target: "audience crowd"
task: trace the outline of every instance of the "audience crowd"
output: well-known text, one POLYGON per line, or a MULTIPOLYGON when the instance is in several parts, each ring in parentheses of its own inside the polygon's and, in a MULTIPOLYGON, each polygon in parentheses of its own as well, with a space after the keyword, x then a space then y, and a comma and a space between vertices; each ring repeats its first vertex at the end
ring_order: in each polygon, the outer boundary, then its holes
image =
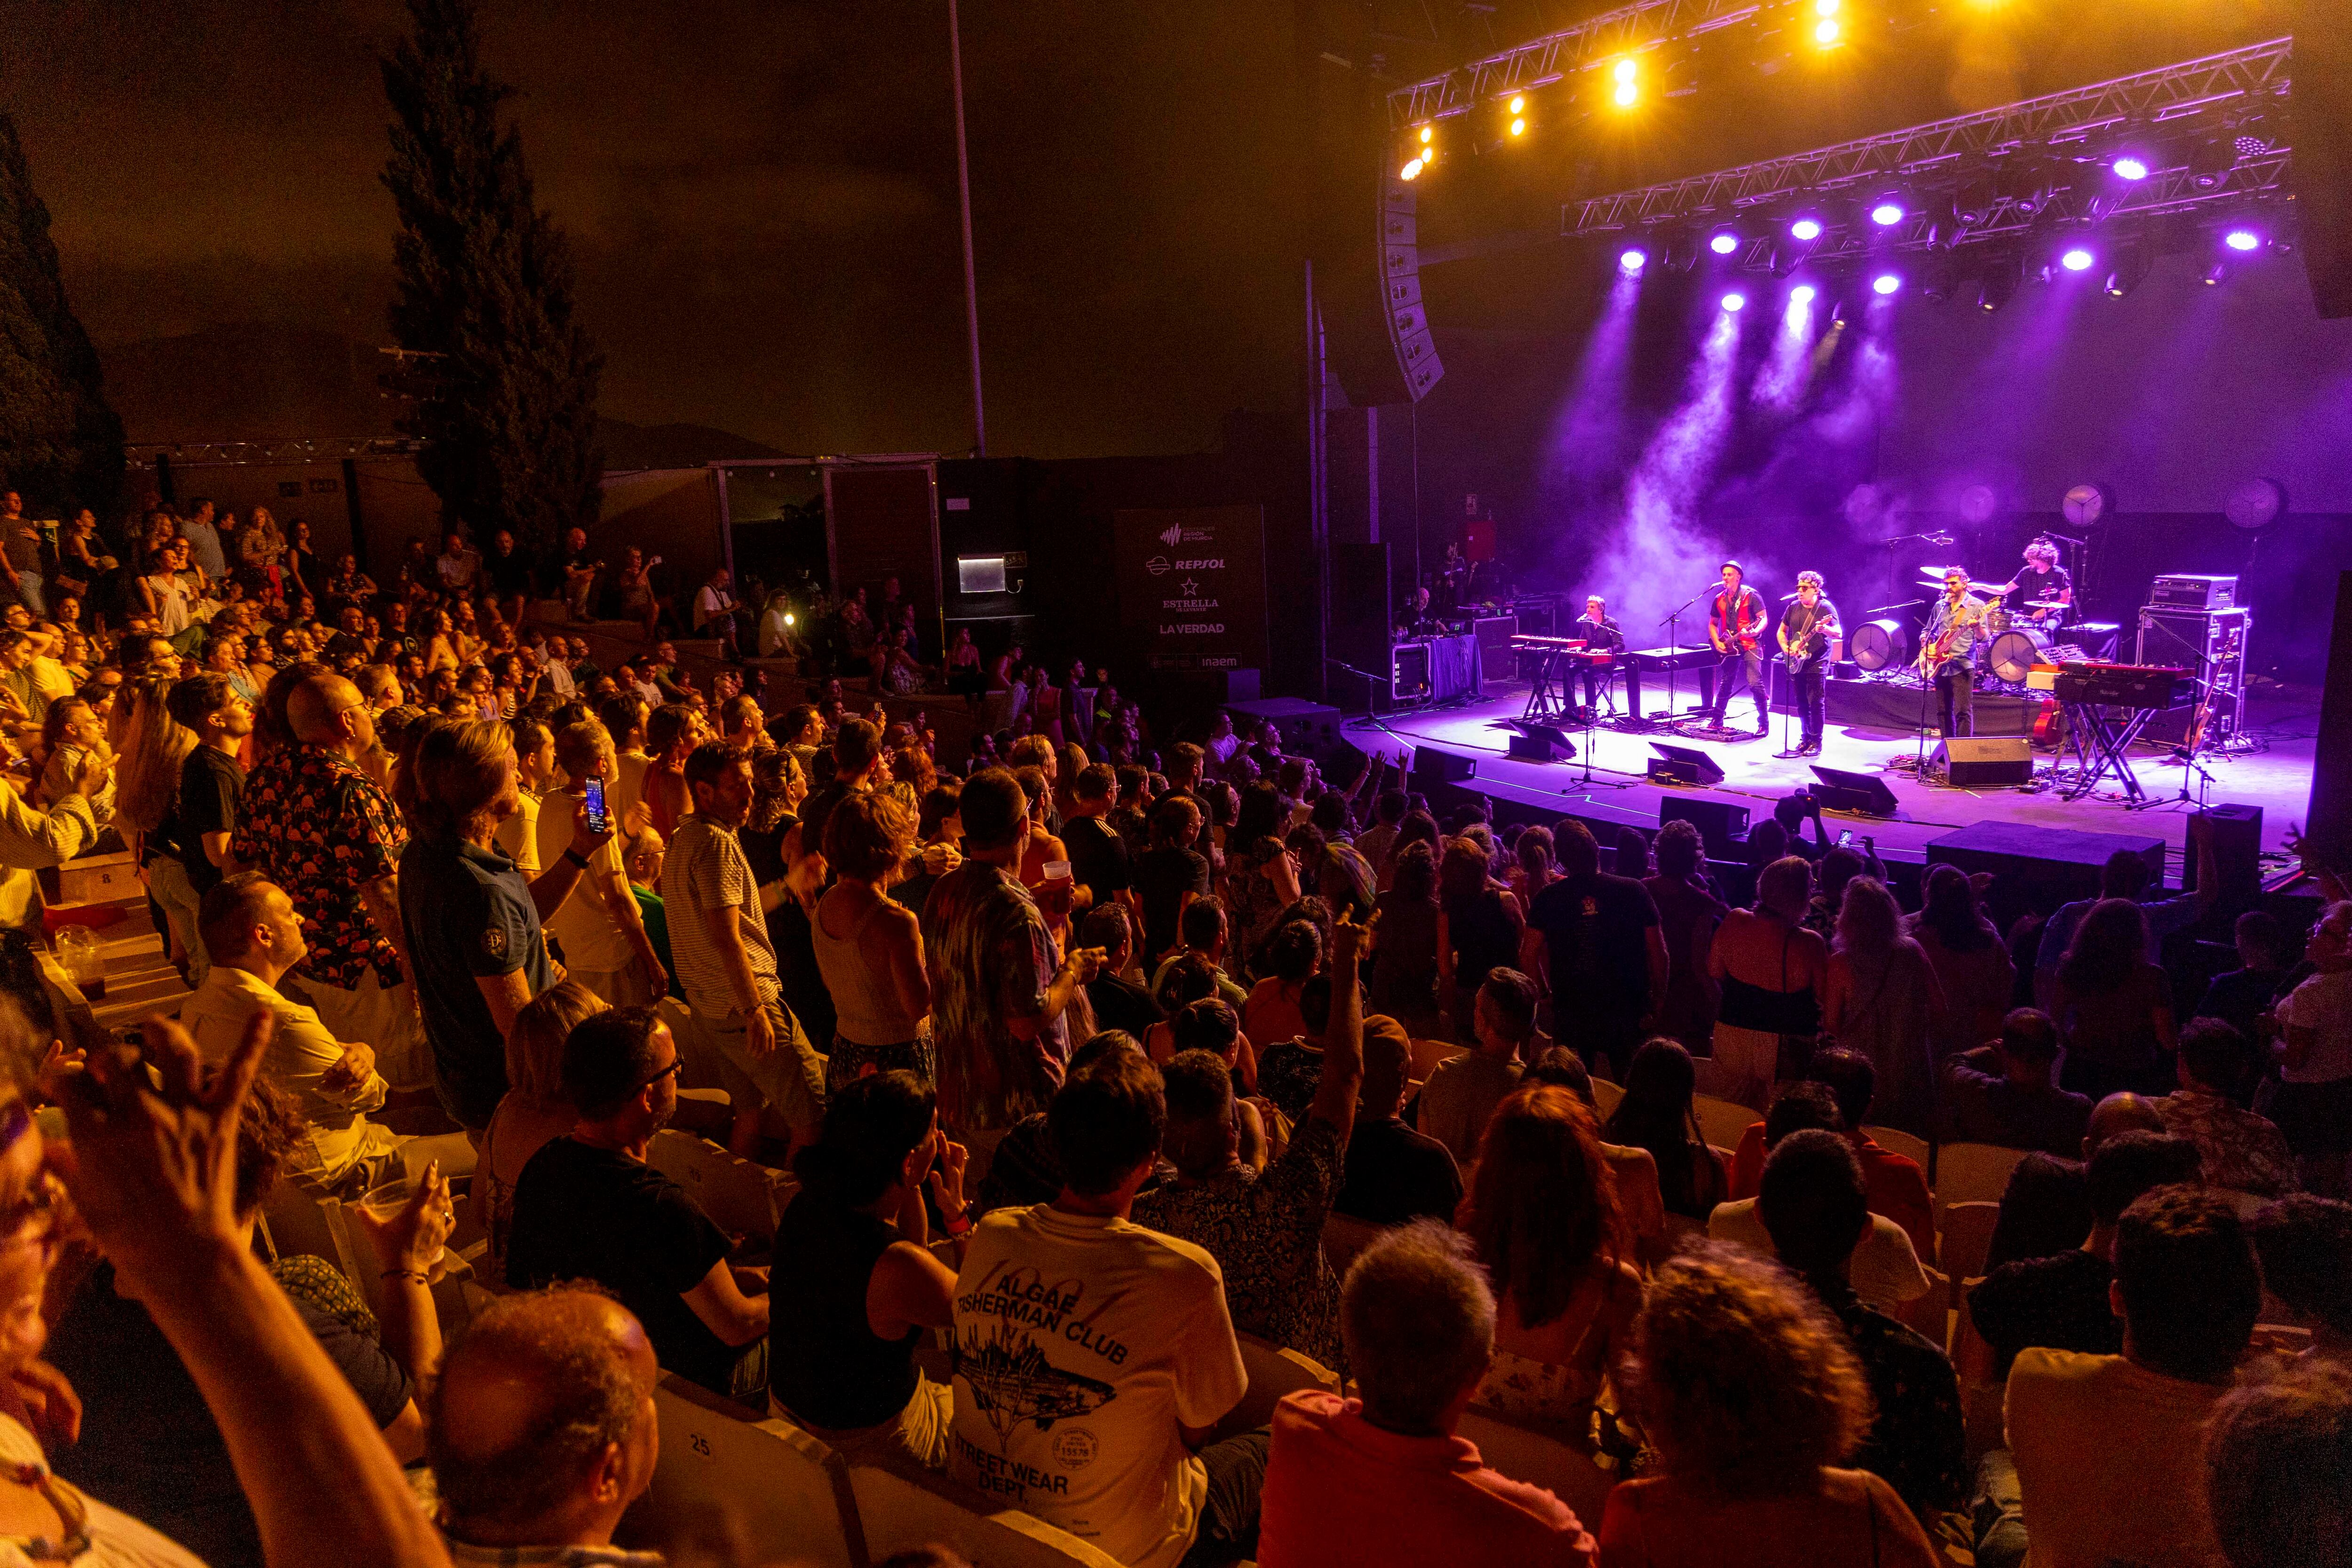
POLYGON ((1374 1563, 2293 1565, 2352 1562, 2352 902, 2336 880, 2301 948, 2273 910, 2241 917, 2228 969, 2183 960, 2222 887, 2202 837, 2197 891, 2163 899, 2135 856, 2107 865, 2100 896, 1998 925, 1990 879, 1936 866, 1915 888, 1787 802, 1740 861, 1713 862, 1687 823, 1600 843, 1584 822, 1498 826, 1476 802, 1431 804, 1382 758, 1328 781, 1269 723, 1216 715, 1162 742, 1100 669, 936 648, 900 588, 737 598, 727 572, 675 595, 636 548, 608 566, 576 529, 542 562, 508 536, 415 546, 382 578, 313 556, 302 525, 155 505, 119 561, 86 514, 18 559, 0 645, 1 1266, 12 1331, 0 1336, 0 1563, 622 1563, 703 1561, 722 1531, 651 1529, 664 1384, 988 1509, 1013 1507, 1138 1568, 1374 1563), (79 975, 47 950, 37 871, 101 850, 129 855, 186 995, 134 1031, 98 1028, 79 975), (773 1223, 745 1235, 665 1150, 772 1197, 773 1223), (1952 1173, 1998 1151, 2007 1184, 1963 1245, 1952 1173), (965 698, 969 745, 949 748, 903 698, 937 681, 965 698))

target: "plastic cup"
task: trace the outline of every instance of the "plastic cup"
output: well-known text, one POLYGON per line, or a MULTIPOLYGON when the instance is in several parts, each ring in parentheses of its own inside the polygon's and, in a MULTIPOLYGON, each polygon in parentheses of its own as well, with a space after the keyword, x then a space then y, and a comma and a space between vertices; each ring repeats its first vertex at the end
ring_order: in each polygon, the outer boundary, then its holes
MULTIPOLYGON (((418 1183, 415 1177, 403 1175, 384 1182, 370 1189, 358 1200, 357 1206, 381 1224, 395 1220, 405 1209, 417 1191, 418 1183)), ((428 1265, 440 1263, 446 1252, 446 1244, 428 1265)))
POLYGON ((1071 908, 1073 882, 1070 863, 1063 859, 1045 862, 1043 882, 1038 891, 1038 900, 1041 910, 1051 918, 1066 918, 1071 908))

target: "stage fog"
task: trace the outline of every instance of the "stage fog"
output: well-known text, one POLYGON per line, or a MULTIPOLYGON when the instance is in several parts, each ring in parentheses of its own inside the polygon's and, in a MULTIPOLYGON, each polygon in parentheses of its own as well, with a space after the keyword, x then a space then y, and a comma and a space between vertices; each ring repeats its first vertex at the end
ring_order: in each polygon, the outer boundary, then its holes
POLYGON ((1463 536, 1463 497, 1475 492, 1521 586, 1605 595, 1635 647, 1664 642, 1662 618, 1708 584, 1727 555, 1776 600, 1804 567, 1823 571, 1848 616, 1917 597, 1916 569, 1956 563, 2004 580, 2025 541, 2046 529, 2086 539, 2085 597, 2093 612, 2127 624, 2157 573, 2239 574, 2255 614, 2253 666, 2272 671, 2323 650, 2332 572, 2352 555, 2352 322, 2316 321, 2298 255, 2266 254, 2208 285, 2201 256, 2165 255, 2125 298, 2109 297, 2096 273, 2024 282, 2000 310, 1926 298, 1915 276, 1886 296, 1869 288, 1874 272, 1841 279, 1615 268, 1614 253, 1549 245, 1433 268, 1427 282, 1447 376, 1424 403, 1382 413, 1380 520, 1405 582, 1418 544, 1424 568, 1463 536), (2258 531, 2235 529, 2222 514, 2231 489, 2257 477, 2284 487, 2287 515, 2258 531), (2066 489, 2084 482, 2107 487, 2114 509, 2091 528, 2069 528, 2059 505, 2066 489))

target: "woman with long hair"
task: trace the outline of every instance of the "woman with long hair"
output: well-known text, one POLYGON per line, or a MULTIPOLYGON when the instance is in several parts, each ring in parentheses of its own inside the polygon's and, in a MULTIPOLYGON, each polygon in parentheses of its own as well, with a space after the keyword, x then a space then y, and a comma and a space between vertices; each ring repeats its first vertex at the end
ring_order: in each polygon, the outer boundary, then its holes
POLYGON ((1688 1051, 1672 1039, 1653 1037, 1636 1051, 1628 1068, 1622 1098, 1601 1131, 1607 1142, 1647 1150, 1656 1163, 1663 1202, 1667 1212, 1704 1224, 1716 1206, 1730 1197, 1729 1171, 1722 1156, 1706 1142, 1695 1117, 1696 1068, 1688 1051))
POLYGON ((945 1464, 951 1408, 950 1388, 926 1380, 912 1359, 925 1331, 951 1327, 957 1270, 930 1252, 927 1191, 950 1232, 959 1266, 971 1236, 963 1183, 967 1152, 940 1131, 932 1088, 908 1072, 889 1071, 855 1079, 832 1095, 816 1141, 799 1151, 793 1164, 802 1193, 785 1210, 774 1240, 774 1310, 770 1348, 770 1394, 790 1416, 846 1458, 866 1462, 908 1459, 935 1469, 945 1464))
POLYGON ((1384 889, 1391 885, 1399 859, 1413 843, 1427 844, 1434 866, 1442 857, 1444 844, 1444 837, 1434 818, 1425 811, 1410 810, 1400 821, 1379 870, 1380 886, 1384 889))
POLYGON ((1905 931, 1920 945, 1937 978, 1946 1003, 1930 1019, 1930 1042, 1937 1072, 1950 1057, 2000 1037, 2016 975, 2013 962, 1997 930, 1982 912, 1970 877, 1955 865, 1937 864, 1927 870, 1922 910, 1906 918, 1905 931))
POLYGON ((1511 850, 1513 863, 1507 873, 1507 885, 1523 908, 1531 907, 1535 897, 1559 877, 1556 866, 1554 836, 1549 827, 1533 824, 1520 830, 1511 850))
POLYGON ((1298 865, 1283 842, 1287 813, 1277 787, 1269 781, 1255 781, 1242 792, 1238 812, 1227 839, 1225 896, 1229 917, 1228 952, 1234 963, 1246 967, 1260 942, 1272 932, 1282 913, 1301 896, 1298 865))
POLYGON ((116 824, 129 837, 154 902, 163 910, 169 931, 169 958, 177 966, 195 964, 204 950, 198 931, 198 897, 183 863, 177 808, 184 765, 200 742, 197 734, 170 716, 165 700, 173 679, 152 676, 129 683, 117 699, 117 710, 125 712, 115 769, 116 824))
POLYGON ((1313 925, 1296 921, 1278 929, 1268 941, 1263 962, 1269 972, 1255 984, 1239 1014, 1242 1031, 1249 1039, 1274 1042, 1308 1036, 1301 1001, 1307 984, 1320 971, 1324 942, 1313 925))
POLYGON ((1861 876, 1847 884, 1828 968, 1822 1004, 1826 1031, 1839 1047, 1870 1057, 1876 1069, 1876 1093, 1872 1110, 1873 1121, 1928 1138, 1934 1126, 1935 1069, 1929 1041, 1930 1019, 1945 1006, 1937 975, 1920 944, 1903 934, 1899 907, 1883 881, 1861 876))
POLYGON ((823 846, 825 861, 838 879, 818 901, 810 924, 815 959, 835 1011, 835 1033, 829 1046, 828 1080, 836 1088, 870 1071, 907 1071, 929 1087, 936 1078, 929 1028, 930 994, 918 914, 890 900, 887 890, 914 860, 913 819, 897 800, 876 793, 854 793, 843 798, 824 819, 823 846))
POLYGON ((253 509, 250 521, 236 538, 238 559, 242 565, 257 574, 266 585, 263 596, 271 601, 292 602, 293 595, 288 594, 281 563, 286 546, 284 538, 268 508, 257 506, 253 509))
POLYGON ((579 1116, 562 1091, 562 1072, 566 1041, 572 1027, 608 1005, 583 984, 568 979, 535 997, 520 1011, 504 1044, 508 1087, 481 1137, 470 1200, 487 1235, 487 1255, 480 1277, 501 1281, 506 1278, 505 1257, 512 1228, 515 1188, 524 1166, 542 1146, 570 1133, 579 1116))
POLYGON ((1515 966, 1525 932, 1525 916, 1515 898, 1489 879, 1490 854, 1477 839, 1465 836, 1447 842, 1439 864, 1438 952, 1441 1003, 1448 1007, 1458 1041, 1474 1046, 1476 994, 1493 968, 1515 966))
POLYGON ((320 597, 326 575, 315 551, 310 528, 307 521, 298 518, 292 521, 287 531, 287 549, 282 564, 291 593, 320 597))
POLYGON ((2168 1092, 2176 1079, 2170 1059, 2179 1041, 2169 983, 2164 972, 2146 960, 2147 935, 2145 913, 2128 899, 2103 899, 2084 914, 2059 966, 2053 1013, 2065 1047, 2060 1079, 2063 1088, 2097 1099, 2126 1089, 2153 1095, 2168 1092))
POLYGON ((1493 1362, 1478 1387, 1477 1402, 1510 1417, 1561 1423, 1581 1441, 1590 1412, 1620 1354, 1643 1294, 1641 1277, 1626 1260, 1627 1238, 1610 1165, 1588 1108, 1571 1090, 1547 1083, 1519 1088, 1496 1106, 1483 1135, 1459 1222, 1491 1278, 1498 1306, 1493 1362))
POLYGON ((1648 1472, 1611 1490, 1601 1531, 1601 1563, 1659 1568, 1715 1568, 1733 1558, 1748 1568, 1934 1568, 1941 1562, 1907 1505, 1886 1481, 1870 1472, 1843 1468, 1866 1439, 1874 1413, 1867 1378, 1837 1322, 1796 1279, 1773 1263, 1730 1245, 1707 1245, 1661 1268, 1633 1323, 1623 1380, 1632 1410, 1658 1458, 1648 1472))
POLYGON ((1396 1018, 1416 1038, 1432 1037, 1439 1031, 1437 931, 1439 914, 1436 860, 1428 844, 1415 844, 1396 862, 1393 883, 1377 898, 1379 936, 1373 951, 1367 1011, 1396 1018))
POLYGON ((1766 866, 1758 878, 1755 907, 1727 911, 1707 950, 1707 973, 1717 987, 1717 1018, 1712 1034, 1716 1095, 1746 1105, 1760 1116, 1768 1107, 1776 1079, 1799 1077, 1821 1026, 1820 999, 1830 959, 1826 942, 1802 925, 1811 897, 1811 866, 1800 857, 1784 857, 1766 866))
POLYGON ((426 674, 446 668, 455 673, 462 665, 453 636, 453 624, 447 612, 436 608, 423 610, 416 619, 416 632, 426 674))

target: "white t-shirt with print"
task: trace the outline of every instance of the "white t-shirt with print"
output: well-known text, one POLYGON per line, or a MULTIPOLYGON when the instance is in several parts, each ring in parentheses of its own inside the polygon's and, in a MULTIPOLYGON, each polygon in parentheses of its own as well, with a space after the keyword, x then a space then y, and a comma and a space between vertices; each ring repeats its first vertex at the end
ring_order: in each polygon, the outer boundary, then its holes
MULTIPOLYGON (((625 969, 634 961, 636 952, 597 895, 595 879, 620 876, 625 880, 617 833, 591 857, 589 865, 558 910, 542 922, 544 931, 561 942, 567 969, 584 975, 600 975, 625 969)), ((551 792, 541 800, 536 823, 536 855, 541 867, 553 867, 570 847, 582 796, 575 789, 551 792)))
POLYGON ((2288 1082, 2320 1083, 2352 1078, 2352 970, 2315 974, 2304 981, 2277 1005, 2277 1015, 2282 1024, 2314 1030, 2318 1037, 2304 1064, 2298 1068, 2281 1067, 2281 1077, 2288 1082))
POLYGON ((954 1421, 949 1463, 953 1477, 1068 1531, 1132 1568, 1172 1568, 1191 1548, 1207 1492, 1206 1468, 1185 1447, 1180 1428, 1211 1426, 1239 1404, 1248 1385, 1215 1260, 1204 1249, 1118 1219, 1073 1215, 1045 1205, 993 1212, 975 1228, 957 1284, 954 1311, 954 1421))

